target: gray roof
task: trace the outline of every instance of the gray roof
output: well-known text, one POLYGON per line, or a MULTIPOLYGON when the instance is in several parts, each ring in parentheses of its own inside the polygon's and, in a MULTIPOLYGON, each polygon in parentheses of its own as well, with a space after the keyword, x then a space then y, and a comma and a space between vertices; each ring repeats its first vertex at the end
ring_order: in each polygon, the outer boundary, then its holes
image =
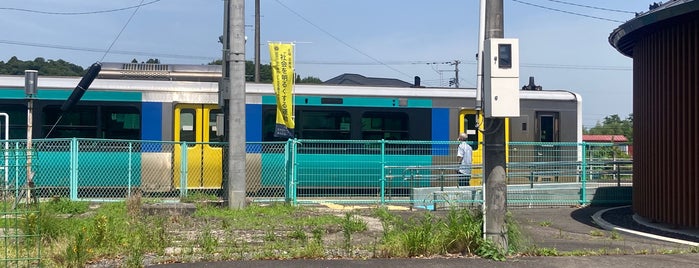
POLYGON ((628 21, 617 28, 611 33, 608 39, 610 44, 621 53, 629 57, 633 55, 633 47, 637 40, 638 36, 651 31, 654 27, 658 27, 663 22, 670 22, 676 19, 695 16, 699 15, 699 0, 671 0, 661 4, 652 4, 647 12, 637 14, 636 17, 628 21))
POLYGON ((398 79, 390 78, 383 78, 367 77, 357 74, 352 74, 347 73, 340 75, 323 82, 323 84, 342 85, 350 85, 373 86, 381 86, 404 87, 410 87, 414 85, 412 84, 398 79))

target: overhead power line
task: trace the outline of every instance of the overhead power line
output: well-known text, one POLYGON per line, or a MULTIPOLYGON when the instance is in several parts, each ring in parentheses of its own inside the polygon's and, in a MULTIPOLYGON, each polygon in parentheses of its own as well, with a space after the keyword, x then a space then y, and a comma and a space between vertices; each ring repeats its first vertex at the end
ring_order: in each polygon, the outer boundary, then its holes
POLYGON ((617 20, 606 18, 589 15, 558 9, 540 5, 527 2, 519 0, 513 0, 511 1, 517 2, 523 4, 532 6, 548 10, 555 11, 572 15, 580 16, 595 19, 613 22, 620 23, 624 23, 624 21, 617 20))
POLYGON ((548 1, 563 4, 587 8, 600 10, 613 12, 624 13, 635 14, 636 12, 629 11, 623 10, 613 9, 598 7, 580 4, 568 2, 557 0, 546 0, 548 1))
MULTIPOLYGON (((25 46, 48 48, 57 49, 67 50, 88 52, 103 53, 107 51, 106 49, 88 48, 83 47, 67 46, 58 45, 50 44, 45 44, 25 42, 6 40, 0 40, 0 43, 5 44, 25 46)), ((212 57, 194 56, 188 55, 174 54, 156 53, 136 51, 112 50, 109 52, 112 54, 129 55, 134 56, 134 55, 154 57, 169 58, 196 59, 207 60, 211 60, 221 56, 212 57)))
POLYGON ((0 7, 0 10, 5 10, 25 12, 42 14, 49 15, 85 15, 92 14, 107 13, 120 11, 137 8, 155 3, 162 0, 152 0, 154 1, 138 4, 140 5, 131 6, 120 8, 104 10, 95 11, 77 12, 56 12, 44 11, 28 9, 18 8, 0 7))
MULTIPOLYGON (((449 63, 440 61, 393 61, 377 63, 378 62, 358 62, 336 61, 295 61, 296 64, 315 65, 365 66, 380 65, 411 65, 422 64, 449 63)), ((567 65, 557 64, 535 63, 521 63, 521 67, 538 68, 563 69, 592 70, 631 71, 632 67, 620 66, 592 65, 567 65)), ((137 51, 113 50, 109 53, 114 54, 136 56, 146 56, 150 57, 187 59, 202 60, 210 61, 215 59, 220 56, 210 56, 212 57, 201 56, 147 52, 137 51)), ((66 50, 89 52, 102 53, 106 52, 106 49, 80 47, 26 42, 7 40, 0 40, 0 44, 4 44, 24 46, 47 48, 66 50)), ((460 61, 464 64, 475 65, 476 61, 460 61)))
POLYGON ((278 0, 275 0, 278 4, 282 6, 298 17, 305 21, 312 26, 344 45, 353 50, 382 65, 407 77, 414 77, 407 74, 382 62, 382 61, 358 49, 351 45, 329 32, 317 25, 312 22, 300 14, 289 7, 285 5, 278 0))

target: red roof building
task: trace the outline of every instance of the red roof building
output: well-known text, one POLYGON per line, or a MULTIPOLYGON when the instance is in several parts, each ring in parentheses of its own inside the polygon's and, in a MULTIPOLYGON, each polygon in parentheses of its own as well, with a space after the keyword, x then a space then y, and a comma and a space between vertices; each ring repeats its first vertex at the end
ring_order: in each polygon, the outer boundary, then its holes
POLYGON ((582 136, 584 137, 582 138, 584 142, 603 142, 622 143, 628 143, 628 139, 623 135, 597 135, 587 134, 582 136))

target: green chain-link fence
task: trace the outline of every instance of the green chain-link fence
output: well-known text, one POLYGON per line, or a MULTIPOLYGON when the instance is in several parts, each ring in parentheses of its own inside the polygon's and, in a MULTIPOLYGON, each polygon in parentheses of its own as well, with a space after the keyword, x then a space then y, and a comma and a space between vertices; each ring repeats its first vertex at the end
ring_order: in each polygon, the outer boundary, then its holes
POLYGON ((39 211, 38 198, 34 198, 34 192, 23 183, 19 183, 16 179, 18 175, 26 177, 28 170, 27 159, 35 160, 35 150, 26 150, 26 143, 18 143, 11 146, 7 143, 0 143, 2 150, 0 161, 0 203, 0 235, 1 239, 0 244, 0 264, 4 267, 39 267, 41 256, 41 236, 38 219, 39 211))
MULTIPOLYGON (((289 201, 295 203, 309 203, 328 202, 386 204, 396 203, 426 206, 445 202, 480 203, 483 175, 481 152, 483 146, 474 144, 473 170, 469 186, 458 186, 457 142, 431 142, 383 140, 365 141, 290 140, 286 142, 248 142, 246 148, 246 193, 256 201, 289 201)), ((227 183, 226 178, 239 179, 239 174, 227 175, 226 157, 228 153, 226 143, 201 143, 83 139, 34 140, 34 158, 32 165, 36 190, 40 197, 68 197, 73 200, 102 200, 123 199, 135 193, 148 197, 176 200, 197 193, 221 196, 227 183)), ((630 199, 630 191, 632 162, 629 158, 617 153, 614 144, 588 143, 531 143, 513 142, 508 144, 508 202, 514 203, 550 205, 585 204, 593 202, 619 202, 630 199), (600 199, 600 187, 606 194, 604 199, 600 199)), ((2 169, 5 180, 16 188, 26 183, 26 169, 21 166, 27 161, 21 157, 6 158, 2 169)), ((26 141, 8 141, 7 145, 19 152, 26 145, 26 141)))

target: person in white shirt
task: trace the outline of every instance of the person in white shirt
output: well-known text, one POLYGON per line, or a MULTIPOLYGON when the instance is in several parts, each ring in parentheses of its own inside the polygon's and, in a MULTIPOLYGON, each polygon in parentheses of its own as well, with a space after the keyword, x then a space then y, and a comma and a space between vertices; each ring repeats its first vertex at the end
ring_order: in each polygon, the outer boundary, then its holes
POLYGON ((466 133, 460 133, 458 140, 462 142, 458 146, 457 156, 459 163, 459 167, 458 171, 459 175, 458 184, 460 186, 469 186, 471 176, 472 156, 472 148, 467 142, 468 137, 466 133))

